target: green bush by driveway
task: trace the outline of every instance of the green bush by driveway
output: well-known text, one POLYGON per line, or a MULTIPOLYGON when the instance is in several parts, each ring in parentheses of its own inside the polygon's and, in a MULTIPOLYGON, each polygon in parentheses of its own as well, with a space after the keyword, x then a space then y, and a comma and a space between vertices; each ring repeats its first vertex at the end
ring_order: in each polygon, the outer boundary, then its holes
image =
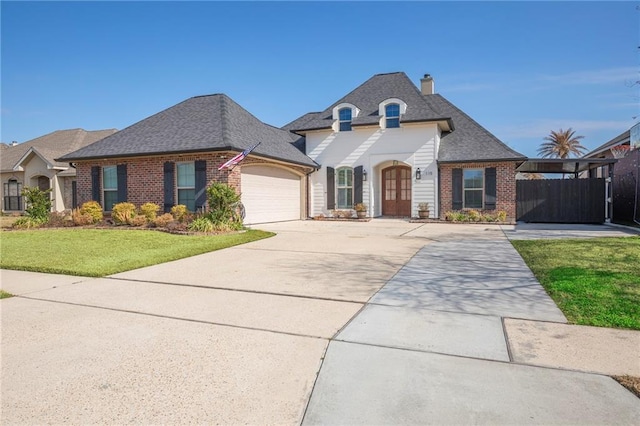
POLYGON ((50 230, 18 231, 5 231, 0 234, 0 268, 72 275, 99 277, 192 256, 225 248, 273 236, 273 233, 256 230, 249 230, 245 232, 216 235, 179 235, 143 230, 113 229, 54 229, 50 230))
POLYGON ((511 241, 515 247, 549 294, 563 312, 569 321, 576 324, 640 330, 640 237, 624 237, 622 238, 604 238, 584 239, 511 241))

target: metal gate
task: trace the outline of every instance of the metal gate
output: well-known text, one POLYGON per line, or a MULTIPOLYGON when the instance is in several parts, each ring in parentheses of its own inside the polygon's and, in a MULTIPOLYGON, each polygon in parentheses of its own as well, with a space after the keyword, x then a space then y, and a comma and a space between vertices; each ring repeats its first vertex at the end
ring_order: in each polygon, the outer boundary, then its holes
POLYGON ((517 220, 527 222, 556 223, 601 223, 605 222, 606 204, 606 183, 604 178, 591 178, 587 179, 551 179, 529 180, 518 180, 516 184, 516 200, 517 220))

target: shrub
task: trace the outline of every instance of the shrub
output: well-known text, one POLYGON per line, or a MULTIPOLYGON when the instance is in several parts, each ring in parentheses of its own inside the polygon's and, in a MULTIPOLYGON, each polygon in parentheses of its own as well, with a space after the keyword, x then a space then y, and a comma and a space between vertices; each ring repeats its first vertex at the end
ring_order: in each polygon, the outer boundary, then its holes
POLYGON ((238 210, 236 207, 240 201, 240 196, 231 186, 222 183, 214 182, 207 188, 208 202, 210 211, 208 216, 212 223, 218 225, 222 224, 227 225, 232 229, 240 229, 242 226, 242 217, 238 214, 238 210))
POLYGON ((418 204, 418 210, 421 211, 429 211, 429 203, 425 202, 422 202, 418 204))
POLYGON ((90 201, 82 204, 79 210, 78 214, 84 215, 88 215, 92 218, 90 223, 97 223, 103 219, 103 211, 101 205, 96 201, 90 201))
POLYGON ((74 209, 72 213, 72 220, 74 225, 81 226, 89 225, 95 223, 95 217, 89 213, 85 212, 83 213, 81 208, 79 209, 74 209))
POLYGON ((496 219, 501 222, 506 222, 507 218, 507 214, 506 211, 498 211, 496 215, 496 219))
POLYGON ((367 207, 366 204, 362 203, 357 203, 356 205, 355 203, 354 210, 357 212, 365 212, 367 211, 367 207))
POLYGON ((479 211, 471 209, 466 212, 466 215, 469 221, 477 222, 481 221, 482 217, 481 213, 479 211))
POLYGON ((186 205, 179 204, 181 205, 174 205, 171 209, 171 214, 175 220, 179 221, 180 222, 184 222, 185 220, 188 216, 188 211, 186 205))
POLYGON ((26 216, 30 218, 34 224, 42 225, 48 221, 52 205, 50 194, 52 190, 48 189, 44 191, 39 189, 38 187, 24 187, 21 194, 25 199, 26 206, 25 210, 26 216))
POLYGON ((114 205, 112 209, 112 217, 115 223, 119 225, 127 224, 131 224, 131 221, 136 214, 136 209, 134 204, 126 202, 122 202, 114 205))
POLYGON ((27 216, 17 219, 14 223, 13 221, 12 227, 18 229, 24 229, 37 228, 43 225, 43 222, 41 222, 31 217, 27 216))
POLYGON ((188 230, 194 232, 213 232, 214 228, 213 222, 207 217, 198 217, 191 222, 188 227, 188 230))
POLYGON ((140 212, 149 222, 153 222, 157 216, 157 212, 160 210, 160 206, 158 204, 152 203, 148 202, 150 203, 145 203, 140 206, 140 212))
POLYGON ((156 217, 154 221, 153 222, 156 227, 160 227, 164 228, 165 227, 171 222, 175 219, 173 215, 169 213, 166 213, 162 215, 157 217, 156 217))
POLYGON ((143 215, 135 215, 137 216, 133 216, 129 221, 130 226, 134 226, 138 227, 146 225, 148 222, 148 218, 143 215))

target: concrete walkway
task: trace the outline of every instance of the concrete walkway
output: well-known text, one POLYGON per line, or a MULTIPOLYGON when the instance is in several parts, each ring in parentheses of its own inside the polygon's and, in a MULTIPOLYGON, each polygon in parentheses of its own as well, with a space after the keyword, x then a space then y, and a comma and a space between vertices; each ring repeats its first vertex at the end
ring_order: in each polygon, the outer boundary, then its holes
POLYGON ((289 222, 261 227, 279 233, 276 237, 212 253, 98 279, 0 270, 1 288, 21 296, 1 301, 2 362, 0 424, 172 423, 331 424, 552 423, 639 424, 640 400, 604 374, 613 374, 608 362, 597 356, 585 360, 568 350, 590 338, 588 354, 601 353, 627 369, 640 365, 635 348, 640 347, 639 333, 619 331, 603 339, 602 329, 586 330, 568 324, 529 272, 498 226, 418 224, 382 219, 364 223, 332 222, 289 222), (590 350, 605 341, 602 352, 590 350))

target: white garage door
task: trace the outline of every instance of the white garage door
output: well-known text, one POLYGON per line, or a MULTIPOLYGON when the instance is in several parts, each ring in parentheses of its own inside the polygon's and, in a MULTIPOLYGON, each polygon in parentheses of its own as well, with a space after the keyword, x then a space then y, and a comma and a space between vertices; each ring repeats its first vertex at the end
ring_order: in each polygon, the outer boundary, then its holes
POLYGON ((242 167, 241 187, 242 191, 241 198, 246 210, 245 224, 251 224, 292 220, 299 220, 301 216, 301 181, 299 176, 280 168, 264 166, 242 167))

